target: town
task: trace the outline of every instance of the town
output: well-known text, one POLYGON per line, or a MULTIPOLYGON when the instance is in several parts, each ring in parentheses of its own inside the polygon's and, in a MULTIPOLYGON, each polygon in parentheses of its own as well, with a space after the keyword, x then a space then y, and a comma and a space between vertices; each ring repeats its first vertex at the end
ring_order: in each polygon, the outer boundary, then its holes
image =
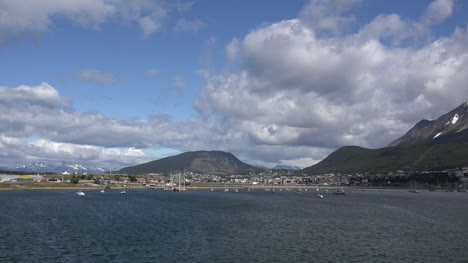
POLYGON ((84 187, 95 188, 104 187, 108 189, 126 187, 133 188, 162 189, 176 185, 180 183, 189 188, 238 187, 270 187, 274 186, 301 187, 315 186, 326 187, 346 187, 411 188, 452 191, 466 191, 468 184, 468 167, 461 169, 454 169, 439 171, 398 171, 394 173, 383 174, 361 173, 331 173, 315 175, 302 174, 298 171, 288 170, 268 170, 236 174, 217 175, 213 174, 203 174, 190 172, 152 173, 141 175, 111 174, 113 173, 99 174, 76 173, 72 174, 66 172, 59 174, 48 173, 28 174, 10 174, 6 172, 0 173, 0 189, 21 189, 29 186, 41 188, 55 188, 53 184, 56 184, 57 188, 76 187, 84 187), (33 186, 23 183, 35 183, 33 186))

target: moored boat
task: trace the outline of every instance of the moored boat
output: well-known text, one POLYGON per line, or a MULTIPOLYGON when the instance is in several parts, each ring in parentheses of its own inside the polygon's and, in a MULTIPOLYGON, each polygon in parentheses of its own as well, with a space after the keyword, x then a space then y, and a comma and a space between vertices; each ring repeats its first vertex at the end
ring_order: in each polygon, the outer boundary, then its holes
POLYGON ((340 189, 339 189, 335 192, 332 193, 335 195, 346 195, 346 193, 344 190, 340 189))

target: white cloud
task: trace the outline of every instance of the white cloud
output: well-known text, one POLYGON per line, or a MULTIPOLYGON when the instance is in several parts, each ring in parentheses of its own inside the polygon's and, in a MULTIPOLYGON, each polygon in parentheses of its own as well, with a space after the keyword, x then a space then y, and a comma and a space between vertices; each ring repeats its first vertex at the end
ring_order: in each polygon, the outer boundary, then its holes
POLYGON ((160 70, 155 68, 150 68, 152 69, 148 69, 145 73, 145 76, 148 77, 148 78, 157 76, 161 74, 161 71, 160 70))
POLYGON ((85 81, 94 82, 101 85, 109 85, 113 84, 117 81, 116 80, 113 74, 108 72, 105 72, 97 70, 83 70, 78 73, 78 77, 83 80, 85 81))
POLYGON ((450 16, 452 15, 454 5, 453 0, 435 0, 428 6, 422 19, 423 23, 430 25, 432 24, 436 24, 440 23, 450 16))
POLYGON ((60 97, 59 93, 53 87, 46 83, 42 83, 36 87, 32 87, 24 85, 18 87, 13 89, 4 87, 0 87, 0 102, 5 106, 12 106, 15 104, 29 106, 35 105, 39 105, 43 107, 50 108, 68 104, 66 100, 60 97))
MULTIPOLYGON (((339 18, 352 19, 347 13, 357 1, 331 11, 324 1, 312 1, 301 18, 283 21, 255 29, 233 44, 233 52, 225 50, 239 61, 238 71, 214 75, 206 71, 199 71, 207 80, 194 104, 203 117, 173 122, 168 116, 156 115, 143 120, 125 121, 91 112, 79 112, 51 86, 45 83, 35 87, 0 88, 0 133, 2 137, 2 160, 24 155, 28 148, 16 147, 25 144, 18 139, 34 136, 42 137, 45 142, 37 147, 37 156, 71 152, 71 156, 84 150, 86 159, 96 155, 93 147, 115 151, 115 155, 126 155, 118 147, 135 148, 135 158, 139 158, 140 149, 165 147, 180 150, 228 150, 247 163, 272 166, 278 163, 307 166, 321 159, 340 146, 353 145, 381 148, 400 136, 422 118, 435 118, 468 100, 468 37, 467 28, 458 28, 450 35, 412 46, 405 41, 431 32, 427 22, 434 23, 451 15, 448 11, 438 13, 434 7, 449 2, 433 2, 418 22, 393 14, 382 14, 353 34, 346 35, 339 18), (304 18, 309 14, 318 14, 310 22, 304 18), (324 26, 327 19, 336 19, 330 26, 324 26), (61 149, 57 153, 50 149, 61 149)), ((172 87, 185 88, 184 78, 176 76, 172 87)))
POLYGON ((173 30, 176 32, 190 32, 195 33, 207 26, 206 23, 198 19, 190 20, 183 18, 181 19, 179 19, 174 26, 173 30))
POLYGON ((239 50, 239 43, 240 45, 239 39, 235 38, 226 46, 225 51, 225 55, 226 57, 231 63, 235 61, 236 57, 238 56, 239 50))
MULTIPOLYGON (((401 135, 422 118, 435 118, 467 100, 468 89, 465 84, 468 76, 468 32, 459 28, 450 36, 438 39, 421 47, 401 47, 395 38, 399 33, 405 38, 413 37, 406 27, 412 24, 417 27, 419 23, 403 19, 397 15, 381 15, 355 35, 321 38, 314 33, 315 28, 297 19, 283 21, 254 30, 240 41, 241 67, 240 72, 223 74, 211 77, 201 91, 200 98, 193 104, 207 118, 216 116, 242 134, 247 134, 253 145, 281 146, 285 149, 306 146, 310 149, 321 149, 326 152, 344 145, 358 145, 366 147, 383 147, 401 135), (391 47, 382 40, 386 37, 385 33, 395 41, 391 47)), ((289 159, 290 164, 296 159, 289 159)))
POLYGON ((0 158, 2 165, 14 166, 12 165, 21 165, 40 161, 55 162, 78 163, 88 166, 99 166, 103 168, 119 168, 150 161, 154 158, 146 155, 141 149, 129 148, 109 148, 87 145, 80 145, 68 143, 61 143, 43 139, 39 139, 29 142, 25 140, 21 139, 4 136, 0 136, 0 148, 2 151, 0 158))
POLYGON ((205 69, 198 69, 197 71, 196 69, 196 74, 201 77, 205 79, 208 79, 210 75, 210 74, 209 70, 205 69))
POLYGON ((173 82, 172 87, 177 89, 181 89, 185 88, 185 84, 184 80, 182 76, 175 76, 174 79, 174 84, 173 82))
POLYGON ((118 21, 127 22, 135 22, 139 24, 145 37, 157 31, 161 26, 168 12, 164 1, 144 0, 127 1, 117 0, 40 0, 30 1, 2 0, 0 3, 0 40, 6 41, 12 37, 37 35, 50 29, 55 25, 54 21, 59 18, 63 18, 84 27, 88 27, 98 30, 105 23, 118 21))
POLYGON ((319 34, 332 35, 339 35, 345 32, 354 24, 355 18, 351 15, 345 16, 344 14, 363 0, 311 0, 303 9, 300 14, 300 19, 317 33, 319 34))
POLYGON ((147 37, 159 29, 161 25, 150 17, 148 16, 147 16, 140 18, 139 21, 138 21, 143 31, 144 38, 145 37, 147 37))

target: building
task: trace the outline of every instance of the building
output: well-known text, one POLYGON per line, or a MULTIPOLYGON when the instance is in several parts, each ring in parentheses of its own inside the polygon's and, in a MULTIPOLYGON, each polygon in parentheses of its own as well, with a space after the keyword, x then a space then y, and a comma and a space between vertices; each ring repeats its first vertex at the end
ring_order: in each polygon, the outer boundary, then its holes
POLYGON ((27 175, 20 175, 22 176, 18 176, 16 179, 17 182, 33 182, 34 180, 35 179, 31 176, 27 175))

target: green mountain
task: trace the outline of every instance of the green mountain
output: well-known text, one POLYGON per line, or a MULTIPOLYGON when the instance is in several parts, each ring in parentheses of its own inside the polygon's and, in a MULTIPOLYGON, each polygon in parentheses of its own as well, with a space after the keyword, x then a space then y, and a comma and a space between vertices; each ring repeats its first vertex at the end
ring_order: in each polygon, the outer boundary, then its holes
POLYGON ((118 173, 127 174, 137 174, 160 173, 168 173, 178 171, 183 171, 207 174, 226 174, 239 173, 260 170, 255 167, 242 162, 232 154, 230 153, 219 151, 196 151, 194 152, 188 152, 138 165, 121 169, 118 173))
POLYGON ((309 174, 318 174, 334 172, 348 173, 359 172, 370 172, 378 173, 393 172, 399 170, 411 170, 415 171, 430 170, 440 170, 460 167, 468 167, 468 104, 464 103, 455 109, 433 121, 422 120, 417 124, 403 136, 392 143, 388 147, 377 149, 370 149, 354 146, 346 146, 337 150, 320 162, 314 165, 303 169, 301 172, 309 174))

